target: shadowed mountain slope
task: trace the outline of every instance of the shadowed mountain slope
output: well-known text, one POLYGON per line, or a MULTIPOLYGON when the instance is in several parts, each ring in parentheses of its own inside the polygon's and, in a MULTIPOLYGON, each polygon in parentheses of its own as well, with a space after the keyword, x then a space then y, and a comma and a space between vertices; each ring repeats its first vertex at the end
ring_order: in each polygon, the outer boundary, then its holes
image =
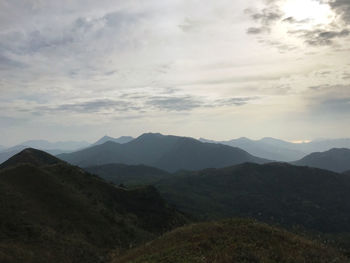
POLYGON ((245 162, 249 162, 264 163, 269 161, 253 156, 238 148, 217 144, 203 143, 192 138, 172 136, 166 136, 159 134, 144 134, 134 140, 125 144, 120 144, 109 142, 76 152, 67 154, 58 155, 58 157, 70 163, 84 167, 98 165, 113 163, 120 163, 136 165, 141 164, 157 167, 157 168, 172 172, 183 169, 188 170, 195 170, 212 167, 224 167, 229 165, 233 165, 245 162))
POLYGON ((95 174, 107 181, 116 184, 123 184, 128 186, 143 185, 147 185, 155 183, 161 179, 170 177, 172 174, 162 170, 153 167, 142 165, 136 165, 114 164, 105 164, 107 165, 94 166, 83 168, 87 171, 93 174, 95 174))
POLYGON ((350 149, 342 148, 335 148, 325 152, 317 152, 306 156, 300 160, 293 163, 293 164, 302 166, 306 166, 329 170, 336 172, 343 172, 350 169, 350 149))
POLYGON ((310 230, 325 232, 350 232, 350 184, 350 177, 332 172, 314 168, 300 167, 282 163, 277 163, 261 165, 248 163, 221 169, 209 169, 193 172, 184 172, 168 179, 163 179, 155 185, 161 193, 165 199, 182 211, 191 213, 202 219, 212 219, 230 217, 250 217, 266 222, 288 226, 298 225, 310 230))
POLYGON ((140 188, 129 190, 118 188, 97 177, 90 174, 77 167, 72 166, 60 161, 54 157, 37 150, 27 149, 10 159, 0 171, 0 262, 4 263, 25 262, 105 262, 105 256, 109 250, 117 248, 122 249, 141 243, 184 223, 186 219, 163 201, 156 189, 152 187, 140 188))
POLYGON ((270 226, 250 220, 235 219, 218 222, 213 222, 196 224, 183 227, 166 234, 144 246, 131 250, 121 257, 115 257, 114 263, 161 263, 165 262, 178 263, 199 263, 206 262, 227 263, 231 262, 240 263, 256 263, 260 262, 279 263, 327 263, 331 262, 336 263, 344 263, 349 261, 342 255, 333 249, 321 244, 296 235, 275 227, 270 226))

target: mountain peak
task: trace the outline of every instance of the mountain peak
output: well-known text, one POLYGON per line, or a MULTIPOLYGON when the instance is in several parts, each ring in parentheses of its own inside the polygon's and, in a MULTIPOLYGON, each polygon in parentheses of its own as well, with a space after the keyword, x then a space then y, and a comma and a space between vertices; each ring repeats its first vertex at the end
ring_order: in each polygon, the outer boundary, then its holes
POLYGON ((17 165, 20 164, 27 163, 32 164, 38 166, 48 165, 60 163, 62 162, 61 160, 43 151, 38 150, 33 148, 26 148, 19 153, 15 155, 0 165, 0 168, 4 168, 17 165))

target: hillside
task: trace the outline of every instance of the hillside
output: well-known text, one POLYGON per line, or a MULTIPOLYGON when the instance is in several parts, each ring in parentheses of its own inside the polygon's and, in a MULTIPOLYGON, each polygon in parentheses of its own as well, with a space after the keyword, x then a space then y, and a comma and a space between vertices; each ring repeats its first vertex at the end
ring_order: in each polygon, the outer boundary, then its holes
POLYGON ((343 172, 350 169, 350 149, 342 148, 335 148, 325 152, 317 152, 306 156, 300 160, 293 163, 293 164, 303 166, 315 167, 317 168, 324 169, 336 172, 343 172))
POLYGON ((136 139, 124 144, 109 142, 76 152, 67 154, 58 155, 59 158, 73 164, 83 167, 107 164, 112 163, 122 163, 132 165, 142 164, 151 166, 171 172, 179 170, 195 170, 212 167, 222 167, 247 162, 264 163, 269 161, 253 156, 238 148, 217 144, 203 143, 192 138, 172 136, 166 136, 159 134, 144 134, 136 139))
POLYGON ((56 158, 38 150, 29 149, 21 152, 7 162, 0 172, 0 262, 4 263, 27 262, 25 263, 56 262, 105 262, 105 256, 108 251, 116 248, 125 249, 155 237, 163 232, 187 222, 183 216, 167 205, 153 187, 140 188, 129 190, 118 188, 80 169, 59 161, 55 162, 56 158))
POLYGON ((108 182, 111 182, 118 185, 121 184, 128 186, 143 185, 149 185, 154 183, 160 180, 160 179, 167 178, 172 175, 167 172, 153 167, 142 165, 136 165, 114 164, 105 164, 107 165, 93 166, 84 168, 85 170, 102 178, 108 182))
POLYGON ((294 166, 282 163, 260 165, 249 163, 221 169, 209 169, 193 172, 184 172, 168 179, 163 179, 155 185, 161 193, 165 199, 182 211, 196 215, 200 219, 213 219, 231 217, 250 217, 258 220, 290 227, 298 225, 310 230, 333 233, 350 232, 350 187, 350 177, 324 170, 312 168, 294 166))
POLYGON ((178 263, 210 263, 214 262, 219 263, 227 263, 231 262, 240 263, 262 262, 277 263, 327 263, 331 262, 336 263, 345 263, 349 260, 331 248, 280 229, 250 220, 235 219, 218 222, 214 222, 191 225, 180 228, 168 233, 144 246, 132 250, 121 257, 115 256, 113 263, 161 263, 165 262, 178 263))

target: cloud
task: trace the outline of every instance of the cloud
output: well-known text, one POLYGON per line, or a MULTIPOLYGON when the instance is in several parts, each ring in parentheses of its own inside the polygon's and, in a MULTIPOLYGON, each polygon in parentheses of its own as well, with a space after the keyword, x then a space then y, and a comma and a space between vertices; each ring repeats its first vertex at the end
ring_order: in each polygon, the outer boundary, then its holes
POLYGON ((190 96, 174 97, 159 96, 156 96, 149 98, 146 103, 146 105, 147 105, 157 108, 161 110, 172 111, 189 111, 202 106, 202 102, 190 96))
POLYGON ((284 22, 292 24, 301 24, 308 23, 312 20, 308 19, 298 20, 291 16, 286 18, 285 18, 281 21, 284 22))
POLYGON ((255 96, 253 97, 236 97, 225 99, 221 99, 217 100, 214 102, 214 106, 242 106, 247 104, 252 101, 259 99, 260 98, 255 96))
POLYGON ((348 0, 332 0, 328 2, 331 8, 335 10, 342 18, 347 24, 350 24, 350 1, 348 0))
POLYGON ((325 46, 334 44, 334 40, 338 38, 345 38, 349 36, 350 35, 350 31, 348 29, 344 29, 340 31, 333 31, 318 29, 314 30, 305 30, 289 31, 289 33, 294 34, 306 41, 304 42, 312 46, 325 46))
POLYGON ((274 23, 282 18, 284 14, 283 13, 277 5, 271 5, 259 11, 256 11, 252 9, 247 9, 246 8, 245 13, 249 15, 251 19, 262 24, 263 25, 268 26, 274 23))
POLYGON ((251 27, 247 29, 247 34, 254 35, 256 35, 270 32, 270 29, 267 27, 251 27))

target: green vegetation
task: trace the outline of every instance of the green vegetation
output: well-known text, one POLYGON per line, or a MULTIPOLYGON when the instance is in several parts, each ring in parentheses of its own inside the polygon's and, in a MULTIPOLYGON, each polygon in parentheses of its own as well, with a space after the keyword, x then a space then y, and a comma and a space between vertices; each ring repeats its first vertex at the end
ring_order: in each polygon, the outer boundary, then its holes
POLYGON ((327 233, 337 233, 350 232, 350 177, 348 176, 314 168, 301 167, 280 163, 262 165, 252 164, 246 164, 220 169, 209 169, 193 172, 186 172, 168 179, 162 180, 155 185, 165 199, 182 211, 193 214, 199 219, 203 220, 233 217, 247 217, 270 223, 289 227, 302 225, 305 229, 327 233))
POLYGON ((113 263, 197 263, 297 263, 344 263, 349 261, 342 255, 333 249, 321 244, 296 235, 283 230, 250 220, 235 219, 218 222, 202 223, 183 227, 166 234, 159 238, 145 245, 132 250, 128 252, 123 257, 115 256, 113 263))
POLYGON ((150 185, 155 183, 161 179, 168 178, 173 175, 167 172, 153 167, 142 165, 136 165, 114 164, 105 164, 107 165, 94 166, 85 168, 83 169, 91 173, 99 176, 108 182, 111 182, 117 185, 122 184, 128 186, 146 185, 150 185))
POLYGON ((155 188, 149 187, 130 190, 115 187, 77 167, 70 166, 45 153, 31 149, 22 152, 4 165, 0 172, 0 262, 4 263, 27 262, 25 263, 54 262, 105 262, 107 252, 114 248, 127 249, 156 237, 160 234, 186 222, 185 217, 169 206, 163 201, 155 188))

